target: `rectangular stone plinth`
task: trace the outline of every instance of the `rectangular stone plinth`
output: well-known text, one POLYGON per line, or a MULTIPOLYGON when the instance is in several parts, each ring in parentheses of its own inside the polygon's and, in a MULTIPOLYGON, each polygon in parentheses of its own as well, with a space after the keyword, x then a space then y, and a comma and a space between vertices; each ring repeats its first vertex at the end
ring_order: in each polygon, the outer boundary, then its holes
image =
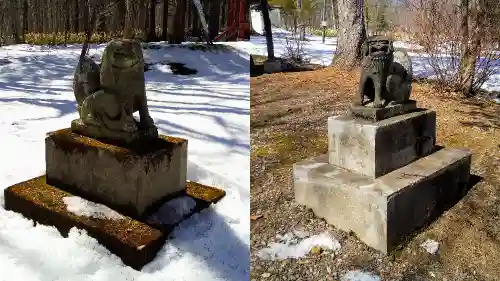
POLYGON ((329 160, 331 164, 371 177, 378 177, 404 166, 419 158, 429 154, 434 150, 436 135, 436 113, 430 110, 420 109, 420 110, 386 119, 376 122, 355 118, 351 116, 336 116, 328 118, 328 144, 329 160))
POLYGON ((47 183, 68 190, 85 198, 93 201, 105 204, 125 214, 136 217, 142 216, 151 208, 164 197, 183 191, 186 186, 187 158, 187 140, 165 136, 161 136, 154 140, 132 145, 128 147, 112 145, 74 133, 69 128, 50 133, 46 138, 46 165, 47 183))
POLYGON ((346 170, 330 164, 326 155, 296 163, 293 168, 294 179, 295 199, 298 203, 311 208, 317 216, 325 218, 327 222, 344 231, 353 231, 362 242, 386 254, 393 249, 409 234, 431 221, 456 202, 463 196, 468 184, 471 160, 471 154, 468 150, 445 148, 412 163, 376 179, 346 170))
POLYGON ((70 229, 74 227, 86 230, 88 235, 94 238, 111 252, 121 258, 124 264, 138 270, 154 259, 157 253, 165 243, 168 236, 173 227, 184 219, 218 201, 225 195, 224 191, 216 188, 192 182, 187 183, 186 193, 165 202, 145 221, 141 221, 119 214, 103 206, 97 208, 95 204, 79 198, 68 192, 47 184, 45 176, 40 176, 4 189, 5 209, 17 212, 38 223, 56 227, 63 236, 67 237, 70 229), (75 213, 71 205, 68 205, 68 199, 85 202, 85 204, 76 206, 83 212, 75 213), (97 213, 92 211, 98 211, 100 215, 96 217, 97 213), (177 200, 182 200, 181 205, 177 200))
POLYGON ((373 121, 378 121, 389 118, 399 115, 405 114, 416 110, 417 108, 415 100, 407 100, 405 102, 380 108, 376 108, 368 106, 358 105, 350 105, 350 112, 353 117, 357 117, 362 118, 373 121))

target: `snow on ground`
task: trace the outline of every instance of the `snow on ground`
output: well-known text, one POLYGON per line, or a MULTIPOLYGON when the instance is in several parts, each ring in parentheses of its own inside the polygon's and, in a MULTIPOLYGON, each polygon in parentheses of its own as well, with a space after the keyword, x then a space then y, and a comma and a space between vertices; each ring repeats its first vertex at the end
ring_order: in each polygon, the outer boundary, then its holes
POLYGON ((439 249, 439 243, 436 241, 431 239, 427 239, 427 240, 423 242, 420 246, 426 250, 429 253, 433 255, 436 254, 439 249))
POLYGON ((160 208, 157 212, 150 217, 150 221, 159 223, 164 222, 168 222, 171 224, 175 224, 181 220, 193 210, 196 206, 196 202, 193 198, 186 196, 182 196, 169 201, 162 206, 160 208))
MULTIPOLYGON (((33 224, 22 216, 4 209, 3 192, 0 192, 0 280, 223 280, 236 281, 248 279, 249 270, 249 119, 249 56, 240 52, 210 52, 192 51, 186 48, 171 47, 158 50, 144 50, 146 62, 174 61, 199 70, 196 75, 188 76, 174 75, 164 64, 156 64, 145 74, 149 108, 160 133, 189 139, 188 179, 226 189, 227 195, 219 203, 181 223, 173 232, 172 239, 160 251, 157 258, 139 272, 123 265, 120 260, 83 232, 73 229, 68 238, 62 238, 54 228, 33 224)), ((47 132, 67 127, 77 117, 75 100, 71 89, 72 75, 80 50, 80 46, 52 47, 13 45, 0 48, 0 58, 5 59, 0 65, 0 133, 2 137, 0 151, 4 160, 0 172, 0 185, 4 188, 44 173, 44 139, 47 132)), ((90 54, 101 55, 104 45, 92 46, 90 54)))
POLYGON ((381 278, 378 276, 358 270, 353 270, 355 271, 350 271, 343 275, 340 280, 343 281, 381 281, 381 278))
POLYGON ((67 207, 67 211, 79 216, 107 219, 120 219, 124 217, 115 211, 104 205, 89 201, 77 196, 70 196, 62 198, 67 207))
MULTIPOLYGON (((334 57, 337 44, 337 38, 326 38, 325 43, 322 42, 322 36, 307 35, 306 39, 303 43, 303 47, 305 58, 310 60, 311 63, 325 65, 329 65, 334 57)), ((434 72, 424 54, 414 52, 423 49, 418 45, 400 41, 395 41, 393 45, 397 48, 403 48, 408 49, 409 55, 412 61, 414 76, 432 78, 434 72)), ((266 40, 264 36, 252 36, 249 42, 238 42, 232 43, 233 46, 254 55, 260 55, 267 56, 267 51, 266 40)), ((287 42, 286 37, 291 36, 291 32, 278 28, 273 28, 273 40, 275 51, 275 57, 281 57, 288 55, 287 47, 294 46, 287 42)), ((489 78, 484 84, 482 88, 487 91, 500 91, 500 73, 496 73, 489 78)), ((263 35, 263 25, 261 21, 259 12, 253 11, 251 15, 252 23, 256 32, 263 35)), ((500 60, 496 62, 500 65, 500 60)))
MULTIPOLYGON (((325 65, 329 65, 331 63, 337 42, 337 38, 326 38, 323 44, 321 36, 306 35, 306 41, 304 41, 302 46, 305 59, 309 60, 312 63, 325 65)), ((286 40, 292 36, 291 32, 278 28, 273 28, 273 32, 274 52, 276 57, 280 57, 287 56, 289 48, 297 47, 290 40, 286 40)), ((267 56, 267 48, 265 36, 251 36, 250 41, 232 42, 228 44, 252 54, 257 55, 267 56)))
POLYGON ((267 248, 260 249, 256 254, 259 258, 266 260, 272 260, 293 258, 295 259, 303 257, 310 253, 313 247, 320 247, 323 249, 338 252, 341 248, 340 243, 332 236, 327 232, 310 236, 309 233, 301 231, 295 231, 281 235, 277 235, 276 240, 278 241, 269 243, 267 248))

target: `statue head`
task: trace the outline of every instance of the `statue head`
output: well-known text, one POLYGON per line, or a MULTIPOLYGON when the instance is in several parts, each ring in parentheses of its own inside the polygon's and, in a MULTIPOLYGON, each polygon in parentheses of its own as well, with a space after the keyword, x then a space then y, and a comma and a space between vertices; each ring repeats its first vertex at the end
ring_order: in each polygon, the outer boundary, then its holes
POLYGON ((144 62, 142 48, 140 42, 132 39, 122 39, 109 42, 103 52, 101 66, 101 84, 105 87, 112 87, 116 83, 121 80, 120 77, 123 74, 135 80, 138 76, 139 80, 144 78, 144 62))
POLYGON ((362 46, 362 50, 364 59, 371 61, 371 64, 377 69, 379 73, 386 73, 389 69, 390 66, 393 61, 393 51, 394 53, 393 40, 386 36, 378 35, 374 35, 376 36, 371 36, 366 39, 362 46))

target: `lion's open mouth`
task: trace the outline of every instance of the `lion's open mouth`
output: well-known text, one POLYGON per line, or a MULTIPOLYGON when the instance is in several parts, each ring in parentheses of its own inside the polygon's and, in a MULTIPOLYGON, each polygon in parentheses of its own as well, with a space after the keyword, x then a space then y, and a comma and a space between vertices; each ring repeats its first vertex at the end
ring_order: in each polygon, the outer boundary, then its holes
POLYGON ((135 59, 133 60, 121 60, 119 61, 115 60, 112 64, 113 67, 116 68, 131 68, 137 65, 139 62, 139 61, 135 59))

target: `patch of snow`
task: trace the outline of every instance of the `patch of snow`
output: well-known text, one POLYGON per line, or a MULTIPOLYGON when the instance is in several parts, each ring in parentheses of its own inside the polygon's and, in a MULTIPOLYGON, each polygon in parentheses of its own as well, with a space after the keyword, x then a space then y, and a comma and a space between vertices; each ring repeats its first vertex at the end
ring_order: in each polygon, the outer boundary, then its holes
POLYGON ((325 165, 325 163, 310 163, 312 164, 302 165, 302 167, 305 171, 306 170, 314 169, 325 165))
POLYGON ((312 248, 318 246, 325 249, 337 252, 341 249, 340 243, 332 236, 327 231, 318 235, 309 236, 309 234, 305 232, 292 232, 281 235, 277 235, 276 242, 269 243, 267 248, 260 249, 256 254, 259 258, 266 260, 288 259, 289 258, 297 259, 305 256, 310 252, 312 248))
POLYGON ((439 244, 437 241, 430 239, 428 239, 420 245, 423 248, 429 253, 433 255, 439 250, 439 244))
POLYGON ((89 201, 77 196, 71 196, 69 197, 64 197, 63 200, 67 207, 68 212, 70 212, 78 216, 82 216, 103 219, 123 219, 123 216, 117 212, 102 204, 94 203, 96 202, 89 201))
POLYGON ((300 238, 301 239, 306 238, 310 236, 310 233, 306 231, 300 230, 294 230, 293 233, 295 236, 296 237, 300 238))
POLYGON ((162 205, 158 211, 150 217, 151 221, 161 223, 166 223, 171 225, 176 224, 180 221, 193 210, 196 206, 196 201, 192 198, 188 196, 183 196, 181 197, 175 198, 169 201, 162 205))
POLYGON ((355 271, 349 271, 341 277, 340 281, 380 281, 382 280, 379 276, 369 273, 358 270, 353 270, 355 271))
POLYGON ((173 73, 169 65, 161 64, 155 64, 154 67, 156 70, 162 73, 166 73, 173 74, 173 73))

